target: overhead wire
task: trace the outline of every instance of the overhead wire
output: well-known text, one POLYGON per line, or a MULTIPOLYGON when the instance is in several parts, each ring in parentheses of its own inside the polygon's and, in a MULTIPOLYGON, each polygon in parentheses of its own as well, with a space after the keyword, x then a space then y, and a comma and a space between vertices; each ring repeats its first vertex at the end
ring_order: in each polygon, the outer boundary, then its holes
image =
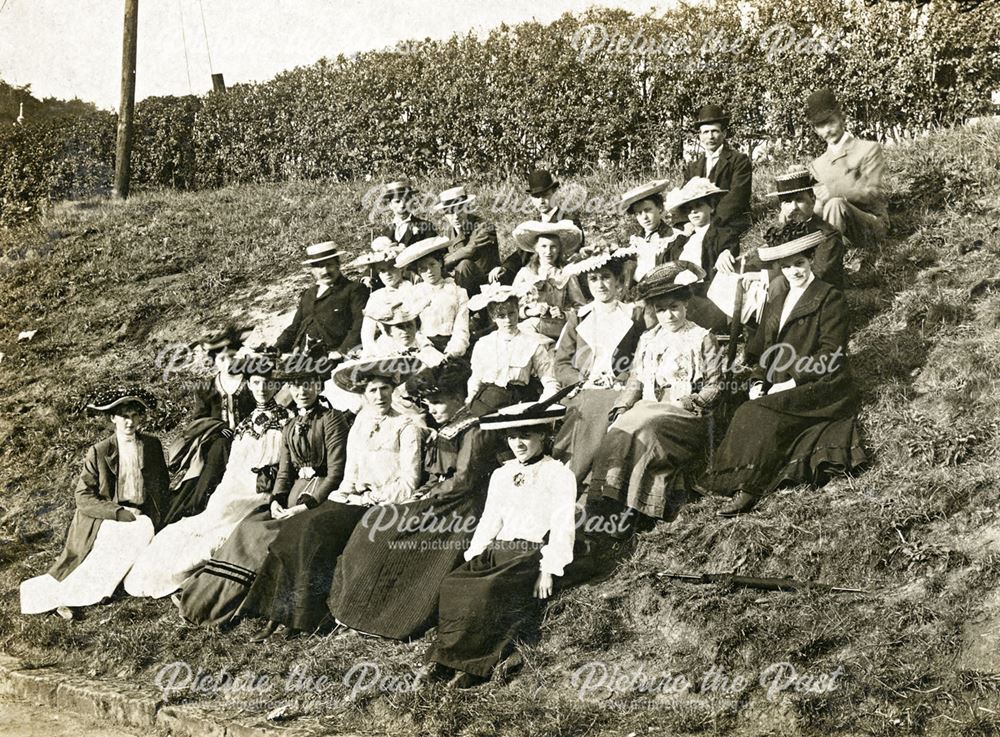
POLYGON ((214 67, 211 55, 207 30, 207 26, 205 19, 203 4, 202 0, 199 0, 203 30, 207 54, 211 73, 214 74, 214 67))
POLYGON ((183 46, 186 70, 189 89, 189 94, 193 94, 193 87, 191 77, 189 57, 187 44, 183 10, 182 4, 182 0, 177 0, 180 19, 183 46))

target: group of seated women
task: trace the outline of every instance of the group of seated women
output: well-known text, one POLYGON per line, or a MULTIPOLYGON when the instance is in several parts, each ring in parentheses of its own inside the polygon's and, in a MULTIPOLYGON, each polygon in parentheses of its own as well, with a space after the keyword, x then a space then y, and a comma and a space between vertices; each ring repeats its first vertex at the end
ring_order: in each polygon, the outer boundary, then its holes
MULTIPOLYGON (((436 628, 427 674, 461 687, 489 678, 553 592, 581 562, 583 529, 617 538, 674 515, 687 500, 714 493, 733 498, 718 514, 742 515, 783 483, 822 483, 832 472, 850 472, 866 461, 856 429, 857 399, 847 364, 847 317, 843 293, 813 274, 813 259, 830 248, 830 233, 802 219, 769 230, 753 269, 735 277, 741 288, 767 295, 749 321, 742 371, 726 361, 718 338, 742 312, 719 302, 711 282, 714 271, 732 272, 733 259, 719 253, 710 212, 721 191, 706 180, 694 180, 664 196, 666 182, 653 182, 623 195, 623 204, 645 231, 626 243, 585 242, 580 227, 569 219, 527 221, 513 230, 516 247, 532 257, 505 284, 500 265, 489 271, 467 263, 462 287, 447 273, 457 238, 431 235, 404 245, 386 234, 345 268, 366 269, 384 285, 366 297, 356 349, 310 344, 308 323, 317 315, 296 316, 306 339, 289 350, 244 347, 229 333, 203 343, 218 370, 200 401, 203 415, 182 429, 166 459, 159 441, 139 429, 157 400, 142 386, 115 386, 97 391, 86 407, 109 418, 115 432, 89 449, 75 492, 77 507, 62 554, 48 572, 21 583, 21 612, 76 616, 77 609, 109 599, 121 583, 130 596, 170 597, 186 621, 228 629, 243 618, 260 620, 254 642, 344 627, 383 637, 409 640, 436 628), (723 398, 743 400, 716 449, 710 440, 723 398)), ((339 273, 339 254, 323 247, 307 251, 306 267, 323 270, 329 288, 355 289, 339 273)), ((421 230, 409 220, 391 234, 421 230)))

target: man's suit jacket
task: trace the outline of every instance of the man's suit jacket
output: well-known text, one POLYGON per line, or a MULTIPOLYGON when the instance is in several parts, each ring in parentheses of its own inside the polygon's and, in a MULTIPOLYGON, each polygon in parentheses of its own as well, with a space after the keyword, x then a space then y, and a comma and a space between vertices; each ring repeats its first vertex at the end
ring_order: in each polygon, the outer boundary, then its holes
MULTIPOLYGON (((749 157, 731 148, 727 143, 723 143, 717 162, 707 178, 720 188, 729 190, 720 200, 714 214, 720 221, 723 226, 732 229, 739 235, 746 231, 750 225, 750 213, 752 166, 749 157)), ((705 176, 705 156, 703 152, 694 161, 689 163, 684 170, 685 182, 692 178, 705 176)))
POLYGON ((841 197, 863 210, 873 214, 888 223, 888 211, 884 187, 885 161, 882 147, 876 142, 856 138, 852 136, 834 154, 829 148, 822 155, 812 161, 809 168, 814 178, 826 187, 830 198, 841 197))
POLYGON ((437 235, 437 231, 433 223, 412 215, 401 238, 397 241, 396 234, 396 227, 394 223, 390 223, 383 228, 380 234, 393 240, 403 245, 409 245, 415 242, 437 235))
MULTIPOLYGON (((710 284, 715 274, 715 264, 720 254, 725 250, 730 251, 734 258, 738 258, 740 254, 739 236, 727 228, 722 227, 717 219, 714 219, 708 228, 702 242, 702 257, 700 265, 706 273, 704 281, 705 285, 710 284)), ((664 261, 675 261, 679 259, 684 247, 688 240, 687 236, 681 235, 673 242, 668 250, 667 257, 664 261)))
POLYGON ((341 275, 332 287, 317 299, 317 285, 309 287, 302 293, 299 305, 292 322, 281 334, 274 345, 284 353, 302 347, 307 336, 312 342, 321 341, 326 350, 344 353, 359 345, 363 312, 367 297, 365 288, 341 275))
MULTIPOLYGON (((103 520, 115 520, 123 507, 118 500, 118 461, 119 453, 117 435, 113 434, 89 448, 82 471, 75 488, 76 510, 68 532, 63 551, 47 573, 61 581, 82 563, 91 550, 103 520)), ((137 432, 136 439, 142 445, 141 456, 144 502, 141 506, 141 512, 150 518, 156 530, 160 529, 169 504, 169 477, 161 444, 156 437, 137 432)))

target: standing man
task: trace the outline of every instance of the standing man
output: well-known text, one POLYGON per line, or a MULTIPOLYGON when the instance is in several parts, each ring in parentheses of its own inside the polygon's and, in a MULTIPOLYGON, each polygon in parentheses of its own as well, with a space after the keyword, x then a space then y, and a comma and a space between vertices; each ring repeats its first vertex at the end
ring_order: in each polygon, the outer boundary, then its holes
POLYGON ((454 241, 444 260, 445 269, 450 272, 458 286, 466 290, 470 297, 479 293, 481 285, 487 281, 487 275, 500 265, 499 248, 495 225, 483 221, 481 217, 470 211, 477 196, 467 193, 464 186, 458 186, 442 191, 439 195, 439 203, 433 208, 443 213, 448 225, 448 237, 454 241))
MULTIPOLYGON (((527 177, 527 190, 537 214, 537 222, 554 223, 566 219, 571 219, 576 227, 583 230, 577 218, 569 218, 557 201, 559 184, 548 170, 534 170, 527 177)), ((520 269, 527 265, 533 254, 516 247, 500 266, 489 272, 489 281, 510 285, 520 269)))
POLYGON ((307 247, 303 266, 309 269, 317 283, 303 291, 292 324, 282 332, 274 345, 284 354, 296 349, 306 353, 317 344, 321 344, 331 360, 340 360, 350 350, 359 344, 363 314, 367 293, 363 286, 345 278, 340 271, 340 252, 334 243, 328 241, 307 247))
MULTIPOLYGON (((887 203, 883 183, 885 163, 882 147, 876 142, 856 138, 845 129, 845 117, 833 92, 827 88, 811 93, 806 102, 806 115, 815 132, 827 145, 826 151, 812 162, 809 168, 817 182, 814 189, 823 220, 841 232, 854 246, 863 248, 886 234, 889 224, 887 203)), ((870 264, 870 250, 862 260, 864 264, 870 264)))
POLYGON ((414 242, 437 235, 437 231, 432 223, 413 214, 414 204, 414 198, 418 193, 412 186, 408 178, 404 177, 384 186, 381 197, 382 203, 387 205, 392 214, 392 221, 382 230, 381 234, 404 246, 409 245, 414 242))
POLYGON ((737 151, 726 143, 729 121, 729 117, 719 105, 706 105, 699 109, 693 126, 698 135, 703 152, 685 168, 682 185, 696 177, 705 177, 721 190, 728 190, 718 203, 715 214, 719 227, 729 230, 739 237, 750 228, 750 209, 752 165, 748 156, 737 151))

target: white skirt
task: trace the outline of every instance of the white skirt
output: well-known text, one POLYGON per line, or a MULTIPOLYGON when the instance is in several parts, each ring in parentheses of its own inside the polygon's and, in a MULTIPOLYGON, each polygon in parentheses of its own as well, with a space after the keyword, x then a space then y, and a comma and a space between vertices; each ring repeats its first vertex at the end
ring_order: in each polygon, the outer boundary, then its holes
POLYGON ((134 522, 121 522, 104 519, 99 528, 92 549, 80 565, 60 582, 47 573, 22 582, 20 586, 21 614, 45 613, 62 606, 73 607, 83 607, 95 604, 112 595, 117 587, 132 567, 137 557, 153 537, 154 531, 152 522, 148 517, 140 515, 134 522))

